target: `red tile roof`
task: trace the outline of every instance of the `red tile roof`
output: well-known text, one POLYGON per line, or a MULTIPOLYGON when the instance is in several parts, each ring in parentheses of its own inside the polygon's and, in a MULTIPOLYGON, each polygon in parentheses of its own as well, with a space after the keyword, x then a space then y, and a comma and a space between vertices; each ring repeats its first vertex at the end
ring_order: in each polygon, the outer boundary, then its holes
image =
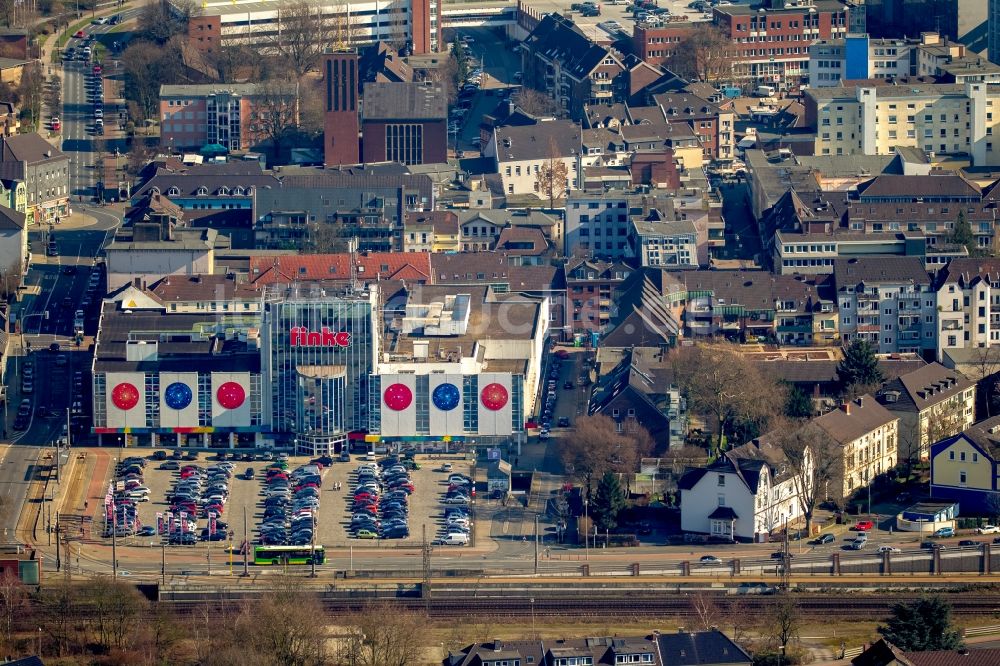
MULTIPOLYGON (((295 281, 341 281, 351 279, 351 253, 334 254, 259 256, 250 257, 250 279, 256 286, 295 281)), ((386 280, 402 280, 422 282, 430 282, 431 272, 429 252, 413 253, 359 253, 354 255, 356 276, 360 281, 386 280)))

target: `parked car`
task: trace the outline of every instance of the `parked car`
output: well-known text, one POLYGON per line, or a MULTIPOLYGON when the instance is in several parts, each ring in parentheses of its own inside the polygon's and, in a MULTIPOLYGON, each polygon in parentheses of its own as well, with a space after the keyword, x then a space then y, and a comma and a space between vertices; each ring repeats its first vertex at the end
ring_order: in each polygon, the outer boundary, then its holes
POLYGON ((855 531, 860 531, 862 532, 871 530, 875 527, 873 521, 869 520, 863 520, 857 522, 854 527, 855 531))
POLYGON ((955 537, 955 531, 953 527, 941 527, 935 531, 933 535, 935 537, 942 538, 955 537))
POLYGON ((831 543, 835 541, 834 535, 827 533, 819 536, 813 541, 813 545, 821 545, 831 543))
POLYGON ((897 553, 902 552, 900 548, 888 545, 884 545, 878 548, 878 553, 897 553))
POLYGON ((977 529, 977 534, 991 534, 1000 533, 1000 527, 993 525, 988 524, 982 526, 977 529))

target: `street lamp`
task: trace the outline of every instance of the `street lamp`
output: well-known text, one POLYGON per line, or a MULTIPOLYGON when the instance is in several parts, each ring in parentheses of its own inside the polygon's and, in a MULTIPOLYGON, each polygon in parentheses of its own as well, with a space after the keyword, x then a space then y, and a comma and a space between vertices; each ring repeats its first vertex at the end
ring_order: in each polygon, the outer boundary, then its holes
POLYGON ((589 562, 589 528, 588 505, 588 500, 584 498, 585 528, 584 532, 585 540, 585 559, 589 562))

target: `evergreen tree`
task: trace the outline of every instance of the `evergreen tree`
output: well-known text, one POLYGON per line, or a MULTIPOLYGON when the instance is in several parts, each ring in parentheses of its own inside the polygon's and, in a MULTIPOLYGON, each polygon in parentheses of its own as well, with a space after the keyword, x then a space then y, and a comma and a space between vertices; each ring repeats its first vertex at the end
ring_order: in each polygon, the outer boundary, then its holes
POLYGON ((599 481, 593 503, 593 519, 599 530, 612 530, 616 528, 619 513, 624 509, 626 502, 625 497, 617 476, 612 472, 606 472, 599 481))
POLYGON ((874 348, 865 340, 856 339, 844 349, 844 356, 837 369, 838 376, 842 389, 846 392, 857 386, 876 386, 885 381, 885 377, 879 367, 874 348))
POLYGON ((785 407, 785 415, 791 418, 807 418, 813 415, 813 406, 811 398, 801 389, 793 385, 789 384, 785 407))
POLYGON ((961 634, 952 625, 951 606, 938 596, 921 599, 910 604, 896 604, 886 626, 879 626, 878 631, 888 642, 905 651, 954 650, 962 646, 961 634))
POLYGON ((948 239, 950 243, 961 245, 966 247, 970 256, 975 256, 979 251, 971 226, 966 217, 964 211, 960 210, 953 229, 948 239))

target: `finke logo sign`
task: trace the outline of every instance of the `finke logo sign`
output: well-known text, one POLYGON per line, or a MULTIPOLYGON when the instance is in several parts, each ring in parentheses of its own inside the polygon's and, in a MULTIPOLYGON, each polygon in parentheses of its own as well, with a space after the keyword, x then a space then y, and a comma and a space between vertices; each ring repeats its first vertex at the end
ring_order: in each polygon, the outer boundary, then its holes
POLYGON ((344 331, 332 331, 327 327, 322 327, 320 332, 310 331, 305 327, 295 327, 290 330, 290 346, 295 347, 349 347, 351 339, 351 333, 344 331))

